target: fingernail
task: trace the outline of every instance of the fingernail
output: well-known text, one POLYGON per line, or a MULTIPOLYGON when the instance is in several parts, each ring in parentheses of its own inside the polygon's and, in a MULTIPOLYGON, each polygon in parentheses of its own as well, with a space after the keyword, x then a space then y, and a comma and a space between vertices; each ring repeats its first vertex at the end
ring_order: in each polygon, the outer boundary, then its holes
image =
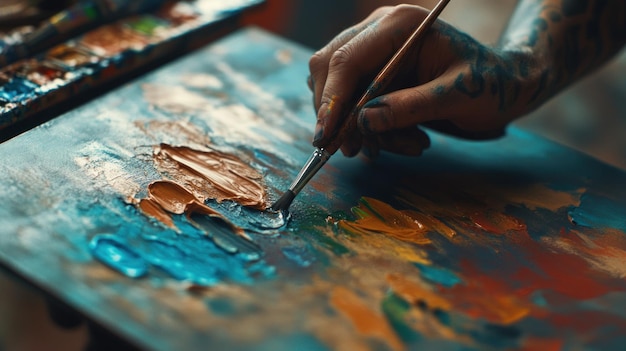
POLYGON ((362 109, 359 115, 359 119, 358 124, 360 129, 363 134, 374 134, 382 132, 388 130, 389 120, 391 113, 390 108, 386 105, 379 105, 374 107, 366 107, 362 109))
POLYGON ((316 126, 313 140, 313 144, 315 145, 321 141, 323 137, 324 129, 321 123, 317 123, 316 126))

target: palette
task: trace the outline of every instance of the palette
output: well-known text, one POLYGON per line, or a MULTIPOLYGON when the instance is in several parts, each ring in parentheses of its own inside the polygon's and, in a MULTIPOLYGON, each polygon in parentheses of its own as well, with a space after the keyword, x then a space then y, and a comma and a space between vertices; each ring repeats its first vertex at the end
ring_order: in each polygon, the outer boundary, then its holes
MULTIPOLYGON (((19 129, 9 127, 35 117, 42 119, 53 117, 55 107, 71 108, 100 92, 110 84, 119 83, 202 45, 236 28, 238 15, 245 10, 260 4, 263 0, 230 0, 226 1, 198 0, 173 2, 167 4, 157 11, 125 18, 116 22, 102 26, 54 47, 34 57, 17 61, 0 69, 0 131, 5 139, 15 134, 19 129)), ((7 51, 11 45, 19 45, 35 28, 27 26, 9 31, 0 37, 0 52, 7 51)))
POLYGON ((518 128, 509 129, 504 139, 473 144, 430 133, 432 145, 420 159, 409 159, 387 155, 375 161, 334 157, 293 203, 290 220, 259 210, 280 196, 312 150, 313 112, 306 80, 311 51, 256 29, 246 29, 0 145, 1 166, 0 257, 2 264, 136 345, 153 350, 187 349, 349 350, 460 349, 605 349, 621 347, 626 333, 626 221, 626 173, 518 128))

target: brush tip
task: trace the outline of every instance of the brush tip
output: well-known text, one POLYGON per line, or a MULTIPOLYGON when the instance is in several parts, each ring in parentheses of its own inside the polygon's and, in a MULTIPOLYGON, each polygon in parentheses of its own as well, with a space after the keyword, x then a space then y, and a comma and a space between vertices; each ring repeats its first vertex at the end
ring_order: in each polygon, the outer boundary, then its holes
POLYGON ((290 190, 287 190, 270 208, 271 210, 276 211, 287 211, 296 196, 294 192, 290 190))

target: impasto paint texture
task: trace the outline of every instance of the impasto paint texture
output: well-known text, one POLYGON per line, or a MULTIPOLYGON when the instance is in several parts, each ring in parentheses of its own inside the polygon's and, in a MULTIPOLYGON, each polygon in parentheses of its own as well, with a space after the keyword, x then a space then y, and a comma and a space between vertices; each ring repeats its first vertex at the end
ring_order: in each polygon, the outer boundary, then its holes
MULTIPOLYGON (((513 127, 502 140, 471 143, 431 133, 432 147, 418 160, 386 155, 374 161, 334 157, 293 203, 290 216, 265 210, 286 189, 311 151, 314 116, 306 80, 310 51, 254 29, 236 34, 31 131, 0 145, 0 196, 0 225, 8 235, 0 235, 0 260, 81 311, 146 349, 313 350, 620 349, 626 340, 626 229, 620 218, 626 211, 626 174, 585 156, 513 127)), ((136 24, 149 32, 152 24, 136 24)))

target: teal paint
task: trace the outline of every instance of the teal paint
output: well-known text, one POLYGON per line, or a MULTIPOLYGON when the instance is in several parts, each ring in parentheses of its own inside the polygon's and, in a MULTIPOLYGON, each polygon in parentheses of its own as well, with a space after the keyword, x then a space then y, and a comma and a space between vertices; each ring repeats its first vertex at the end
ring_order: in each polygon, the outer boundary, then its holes
POLYGON ((284 256, 301 267, 308 267, 312 265, 316 259, 313 253, 307 247, 303 246, 299 246, 293 245, 295 246, 290 246, 282 247, 281 250, 284 256))
POLYGON ((462 281, 456 274, 449 270, 444 268, 427 265, 417 264, 416 262, 415 266, 419 269, 422 276, 426 279, 434 283, 440 284, 446 287, 452 287, 462 282, 462 281))
POLYGON ((585 193, 581 198, 581 202, 579 207, 570 210, 568 214, 572 223, 576 225, 592 228, 612 228, 626 231, 626 206, 623 200, 619 201, 611 199, 609 197, 591 193, 585 193))
POLYGON ((94 237, 90 242, 89 246, 94 257, 104 264, 125 275, 132 278, 137 278, 145 275, 148 271, 148 265, 146 261, 141 255, 131 248, 120 239, 113 235, 106 234, 102 234, 94 237))
POLYGON ((262 248, 257 244, 235 233, 231 224, 218 217, 215 217, 202 214, 192 213, 189 217, 193 223, 215 242, 215 244, 227 252, 233 254, 237 254, 246 260, 253 261, 260 259, 263 254, 262 248))

